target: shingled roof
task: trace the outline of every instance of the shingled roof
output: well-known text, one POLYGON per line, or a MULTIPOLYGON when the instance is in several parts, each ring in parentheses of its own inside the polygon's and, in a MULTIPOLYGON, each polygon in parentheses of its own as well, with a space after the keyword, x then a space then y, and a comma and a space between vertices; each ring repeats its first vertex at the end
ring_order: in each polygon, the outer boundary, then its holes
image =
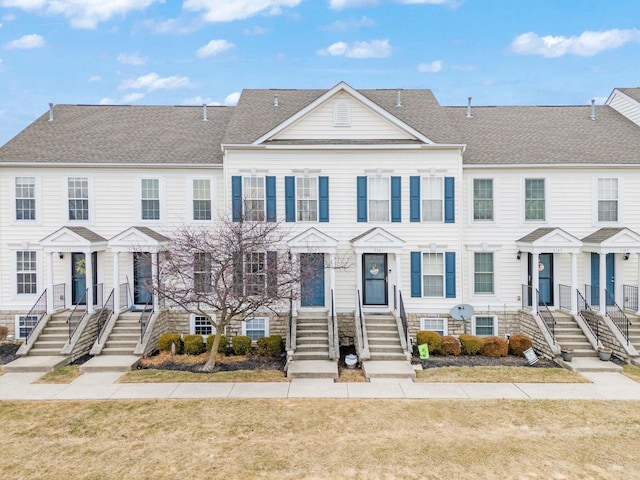
POLYGON ((53 120, 49 122, 49 112, 44 114, 0 149, 0 163, 26 162, 31 163, 71 163, 162 164, 222 164, 220 142, 234 107, 207 107, 208 121, 203 121, 202 107, 184 106, 124 106, 56 105, 53 109, 53 120))
POLYGON ((631 98, 639 102, 640 102, 640 87, 635 87, 637 88, 618 88, 619 91, 627 95, 631 98))

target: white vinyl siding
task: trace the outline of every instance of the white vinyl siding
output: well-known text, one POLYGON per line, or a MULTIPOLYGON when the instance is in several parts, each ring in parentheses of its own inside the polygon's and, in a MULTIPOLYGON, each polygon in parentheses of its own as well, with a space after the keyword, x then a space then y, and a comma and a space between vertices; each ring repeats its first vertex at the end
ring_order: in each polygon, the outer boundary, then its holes
POLYGON ((618 179, 614 178, 598 178, 598 222, 618 222, 618 179))
POLYGON ((368 218, 370 222, 388 222, 390 219, 390 181, 389 177, 368 177, 368 218))
POLYGON ((15 215, 16 220, 36 220, 36 208, 35 177, 15 177, 15 201, 16 205, 15 215))
POLYGON ((433 222, 442 222, 444 213, 444 181, 443 177, 422 177, 421 194, 421 201, 422 221, 433 222))

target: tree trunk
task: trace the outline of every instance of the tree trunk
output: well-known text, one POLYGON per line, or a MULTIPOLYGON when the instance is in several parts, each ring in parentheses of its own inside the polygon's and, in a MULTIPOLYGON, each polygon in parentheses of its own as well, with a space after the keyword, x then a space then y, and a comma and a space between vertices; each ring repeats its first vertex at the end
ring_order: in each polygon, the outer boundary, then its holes
POLYGON ((220 342, 221 333, 221 329, 217 328, 211 350, 209 359, 203 367, 203 371, 208 372, 212 372, 216 365, 216 357, 218 350, 220 342))

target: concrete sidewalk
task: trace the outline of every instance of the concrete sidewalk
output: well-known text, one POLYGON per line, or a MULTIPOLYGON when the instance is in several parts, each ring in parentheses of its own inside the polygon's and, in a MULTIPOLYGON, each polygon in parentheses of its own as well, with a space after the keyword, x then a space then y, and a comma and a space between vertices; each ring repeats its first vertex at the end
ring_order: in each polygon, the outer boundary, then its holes
POLYGON ((32 384, 42 374, 30 373, 6 373, 0 377, 0 400, 102 400, 125 399, 177 399, 226 398, 364 398, 391 399, 564 399, 597 400, 640 400, 640 384, 618 373, 587 373, 583 374, 593 383, 573 384, 495 383, 415 383, 411 381, 381 380, 369 383, 335 383, 329 379, 298 379, 290 382, 272 383, 154 383, 136 384, 116 383, 121 374, 116 372, 85 373, 69 384, 32 384))

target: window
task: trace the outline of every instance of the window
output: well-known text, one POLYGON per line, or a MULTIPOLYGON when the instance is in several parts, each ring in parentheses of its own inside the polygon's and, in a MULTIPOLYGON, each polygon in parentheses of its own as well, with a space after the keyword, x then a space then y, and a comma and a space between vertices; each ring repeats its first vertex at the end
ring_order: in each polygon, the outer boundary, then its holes
POLYGON ((618 179, 614 178, 602 178, 598 180, 598 222, 618 222, 618 179))
POLYGON ((36 205, 35 194, 35 177, 16 177, 15 182, 16 219, 17 220, 36 220, 35 209, 36 205))
POLYGON ((420 330, 427 330, 436 332, 440 334, 441 336, 448 335, 448 323, 446 319, 442 318, 420 318, 420 330))
POLYGON ((489 316, 476 316, 472 317, 472 329, 475 335, 480 337, 497 335, 498 330, 497 325, 497 316, 487 315, 489 316))
POLYGON ((424 177, 422 180, 422 221, 436 221, 441 222, 443 219, 444 194, 443 177, 424 177))
POLYGON ((443 253, 424 253, 423 255, 422 274, 423 296, 428 297, 444 297, 444 270, 443 253))
POLYGON ((18 251, 16 254, 17 290, 17 294, 37 294, 37 276, 36 251, 18 251))
POLYGON ((144 220, 160 220, 160 204, 159 179, 141 179, 141 218, 144 220))
POLYGON ((317 178, 311 177, 298 177, 296 180, 296 215, 297 221, 317 221, 318 217, 318 185, 317 178))
POLYGON ((389 177, 370 177, 368 180, 368 195, 369 221, 373 221, 388 222, 390 214, 390 192, 389 177))
POLYGON ((493 253, 477 252, 474 255, 474 292, 477 294, 494 294, 494 262, 493 253))
POLYGON ((15 320, 15 326, 16 338, 26 339, 35 327, 38 321, 38 315, 16 315, 15 320))
POLYGON ((243 177, 243 189, 244 195, 243 204, 245 220, 254 221, 265 221, 265 177, 243 177))
POLYGON ((242 324, 242 334, 249 337, 254 341, 256 341, 260 338, 269 336, 269 319, 266 317, 261 317, 257 318, 246 319, 242 324))
POLYGON ((211 185, 210 179, 193 179, 193 220, 211 220, 212 216, 211 185))
MULTIPOLYGON (((206 336, 214 334, 216 331, 208 317, 203 315, 196 315, 192 314, 190 317, 190 321, 189 330, 191 334, 194 334, 206 336)), ((214 321, 215 319, 213 316, 212 318, 214 321)))
POLYGON ((70 177, 68 180, 68 208, 69 220, 89 220, 88 178, 84 177, 70 177))
POLYGON ((246 287, 246 295, 261 295, 265 292, 266 286, 266 256, 264 252, 253 252, 245 254, 245 263, 244 268, 246 287))
POLYGON ((474 179, 473 182, 473 220, 493 220, 493 179, 474 179))
POLYGON ((211 255, 208 253, 196 253, 194 256, 194 290, 197 292, 210 292, 212 287, 211 268, 211 255))
POLYGON ((525 220, 532 221, 545 221, 545 192, 544 179, 525 179, 525 220))

